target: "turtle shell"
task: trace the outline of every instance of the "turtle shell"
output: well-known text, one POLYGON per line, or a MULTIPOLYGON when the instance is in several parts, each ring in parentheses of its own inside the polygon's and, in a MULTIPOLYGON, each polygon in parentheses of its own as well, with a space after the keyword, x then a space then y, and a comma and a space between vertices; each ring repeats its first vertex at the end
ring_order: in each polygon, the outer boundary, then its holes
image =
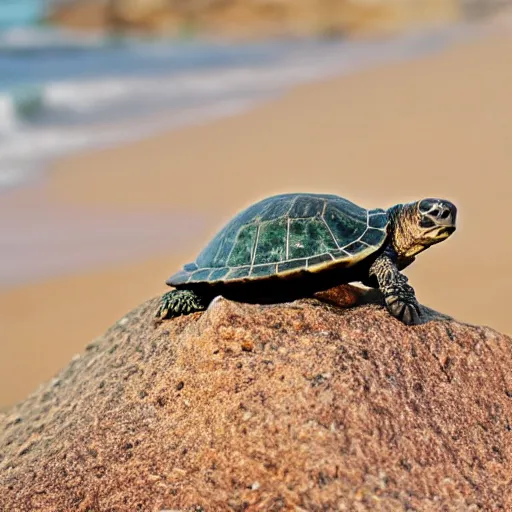
POLYGON ((251 206, 234 217, 213 239, 192 263, 186 264, 182 270, 167 280, 169 286, 185 286, 189 284, 254 280, 306 271, 317 272, 332 266, 350 267, 380 249, 387 237, 388 215, 383 209, 366 210, 343 198, 332 195, 306 194, 286 194, 268 198, 251 206))

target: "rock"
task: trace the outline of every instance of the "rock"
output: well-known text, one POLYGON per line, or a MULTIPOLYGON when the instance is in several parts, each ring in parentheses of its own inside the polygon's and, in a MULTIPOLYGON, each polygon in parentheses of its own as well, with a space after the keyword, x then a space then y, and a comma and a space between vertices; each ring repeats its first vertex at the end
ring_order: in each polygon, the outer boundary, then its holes
POLYGON ((49 1, 48 13, 47 17, 48 21, 67 28, 87 30, 105 30, 109 29, 111 24, 108 15, 107 4, 106 0, 74 0, 65 2, 56 2, 53 6, 49 1))
POLYGON ((236 36, 265 36, 321 34, 329 35, 342 34, 379 34, 396 32, 418 26, 454 22, 460 15, 459 0, 370 0, 146 0, 75 0, 68 2, 53 0, 50 4, 48 17, 51 21, 61 25, 89 29, 96 19, 99 27, 127 31, 174 34, 195 32, 221 34, 236 36))
POLYGON ((201 510, 339 510, 370 511, 427 510, 431 511, 512 510, 512 339, 489 328, 463 324, 426 309, 425 324, 410 328, 395 320, 378 304, 380 297, 346 287, 324 294, 321 300, 311 299, 285 304, 260 306, 217 300, 208 311, 155 324, 152 317, 158 298, 137 307, 92 344, 52 381, 0 417, 0 510, 12 511, 201 510), (356 308, 338 307, 366 302, 356 308))

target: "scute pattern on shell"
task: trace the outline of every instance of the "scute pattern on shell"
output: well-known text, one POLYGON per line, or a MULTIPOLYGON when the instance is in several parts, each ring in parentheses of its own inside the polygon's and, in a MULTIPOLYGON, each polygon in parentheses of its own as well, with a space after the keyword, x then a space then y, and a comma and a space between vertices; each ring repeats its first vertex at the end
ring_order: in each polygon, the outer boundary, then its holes
POLYGON ((166 282, 172 286, 193 283, 260 279, 275 275, 283 275, 303 270, 314 272, 334 264, 348 267, 360 261, 379 249, 387 237, 388 215, 383 209, 366 210, 343 198, 333 195, 307 194, 286 194, 268 198, 251 206, 234 217, 214 238, 199 255, 195 262, 186 265, 166 282))

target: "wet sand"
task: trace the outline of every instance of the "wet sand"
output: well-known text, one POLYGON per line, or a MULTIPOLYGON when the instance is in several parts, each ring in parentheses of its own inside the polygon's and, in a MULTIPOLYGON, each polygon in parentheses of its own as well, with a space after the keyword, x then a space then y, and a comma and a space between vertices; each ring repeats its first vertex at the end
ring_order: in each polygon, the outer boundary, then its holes
MULTIPOLYGON (((286 96, 243 115, 166 134, 125 146, 73 156, 58 162, 40 191, 51 204, 93 212, 114 211, 116 215, 143 215, 149 227, 152 218, 169 219, 168 232, 163 221, 161 236, 173 238, 177 221, 190 236, 154 250, 152 260, 127 247, 117 265, 113 260, 99 270, 78 272, 5 290, 0 295, 0 406, 21 398, 51 376, 96 336, 135 305, 164 290, 164 280, 184 262, 193 258, 205 241, 237 211, 252 202, 275 193, 301 191, 336 193, 368 207, 385 207, 423 197, 438 196, 453 200, 459 208, 459 228, 452 238, 421 255, 407 273, 421 303, 470 323, 486 324, 512 334, 509 298, 512 253, 511 228, 507 222, 512 186, 512 66, 512 36, 501 35, 467 43, 414 61, 384 66, 331 81, 299 87, 286 96), (186 213, 195 220, 189 227, 186 213)), ((8 201, 25 201, 30 209, 29 191, 12 192, 8 201)))

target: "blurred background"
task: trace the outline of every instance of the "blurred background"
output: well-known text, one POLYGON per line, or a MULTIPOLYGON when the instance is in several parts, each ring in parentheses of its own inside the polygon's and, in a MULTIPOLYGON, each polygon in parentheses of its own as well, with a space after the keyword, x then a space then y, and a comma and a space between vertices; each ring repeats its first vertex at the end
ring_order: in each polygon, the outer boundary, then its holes
POLYGON ((512 247, 509 217, 512 177, 512 1, 499 0, 0 0, 0 408, 22 399, 119 318, 141 302, 165 291, 164 280, 194 256, 217 230, 240 209, 271 194, 302 191, 336 193, 371 209, 431 196, 446 197, 459 206, 459 229, 451 239, 420 256, 407 272, 421 302, 469 323, 482 323, 512 334, 509 294, 512 247))

